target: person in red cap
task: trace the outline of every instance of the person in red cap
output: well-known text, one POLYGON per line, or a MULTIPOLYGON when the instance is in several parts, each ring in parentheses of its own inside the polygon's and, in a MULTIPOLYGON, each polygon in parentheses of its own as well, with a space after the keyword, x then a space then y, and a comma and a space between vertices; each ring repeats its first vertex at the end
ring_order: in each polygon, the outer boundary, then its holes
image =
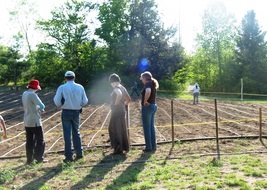
POLYGON ((41 118, 41 112, 44 112, 45 105, 42 102, 36 93, 36 91, 41 90, 41 88, 38 80, 31 80, 29 84, 27 86, 28 90, 24 92, 22 96, 22 100, 24 112, 24 124, 26 132, 26 152, 27 162, 25 163, 30 164, 34 162, 34 161, 38 163, 47 162, 44 159, 45 142, 41 118))

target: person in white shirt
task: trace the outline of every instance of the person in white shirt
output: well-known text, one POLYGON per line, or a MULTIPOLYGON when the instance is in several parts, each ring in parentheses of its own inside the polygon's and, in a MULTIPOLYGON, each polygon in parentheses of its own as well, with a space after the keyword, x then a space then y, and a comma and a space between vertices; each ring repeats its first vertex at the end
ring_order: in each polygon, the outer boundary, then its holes
POLYGON ((193 104, 198 104, 199 102, 200 88, 198 84, 196 83, 193 88, 193 104))
POLYGON ((63 133, 65 144, 65 158, 62 162, 71 162, 83 158, 83 150, 80 133, 79 129, 80 123, 80 114, 82 111, 82 107, 88 103, 88 99, 83 86, 75 82, 75 73, 71 71, 67 71, 65 74, 66 83, 60 86, 57 90, 54 100, 55 105, 62 108, 62 117, 61 115, 63 129, 63 133), (74 160, 73 158, 71 137, 72 135, 73 145, 76 154, 76 158, 74 160))
POLYGON ((28 90, 23 93, 22 96, 22 100, 24 112, 24 124, 26 132, 26 150, 27 164, 31 164, 35 159, 38 163, 47 162, 44 158, 45 143, 42 124, 41 117, 41 112, 44 112, 45 105, 41 101, 36 93, 36 91, 41 90, 41 88, 38 80, 31 80, 28 86, 27 85, 28 90))

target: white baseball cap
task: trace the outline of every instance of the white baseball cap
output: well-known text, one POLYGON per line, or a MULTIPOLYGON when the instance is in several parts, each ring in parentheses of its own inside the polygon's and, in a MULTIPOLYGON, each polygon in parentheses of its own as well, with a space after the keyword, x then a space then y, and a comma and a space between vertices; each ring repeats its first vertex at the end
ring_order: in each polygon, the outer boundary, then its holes
POLYGON ((65 73, 65 77, 75 77, 75 73, 72 71, 68 71, 65 73))

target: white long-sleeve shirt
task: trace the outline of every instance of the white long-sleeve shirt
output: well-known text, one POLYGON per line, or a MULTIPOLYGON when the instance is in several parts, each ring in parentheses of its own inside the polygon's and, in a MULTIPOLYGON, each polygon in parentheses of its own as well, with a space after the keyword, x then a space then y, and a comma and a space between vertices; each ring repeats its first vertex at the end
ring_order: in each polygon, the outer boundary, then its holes
POLYGON ((44 110, 45 106, 39 98, 38 95, 30 90, 26 91, 25 91, 22 96, 22 100, 24 112, 24 126, 27 127, 33 127, 42 126, 41 117, 39 110, 44 110))
POLYGON ((88 99, 87 97, 83 86, 73 81, 67 81, 66 83, 60 86, 57 90, 56 94, 54 98, 54 103, 55 103, 57 107, 61 107, 62 109, 75 110, 79 110, 88 103, 88 99))
POLYGON ((196 86, 196 84, 193 88, 193 93, 199 93, 200 92, 200 88, 199 85, 197 89, 196 86))

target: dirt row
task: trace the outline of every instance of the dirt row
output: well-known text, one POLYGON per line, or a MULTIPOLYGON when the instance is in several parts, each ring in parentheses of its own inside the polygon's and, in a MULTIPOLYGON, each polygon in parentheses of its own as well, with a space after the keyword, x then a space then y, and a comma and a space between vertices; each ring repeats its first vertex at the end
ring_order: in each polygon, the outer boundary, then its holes
MULTIPOLYGON (((172 100, 169 99, 157 98, 158 109, 156 114, 155 123, 157 134, 157 138, 158 142, 163 142, 170 141, 172 136, 171 124, 173 114, 174 131, 175 140, 194 138, 198 138, 215 137, 215 108, 214 101, 202 101, 197 105, 193 105, 191 100, 183 100, 177 99, 173 100, 173 113, 171 111, 172 100)), ((263 135, 267 134, 266 124, 267 112, 267 105, 263 104, 251 104, 240 102, 222 102, 218 101, 217 108, 219 127, 219 136, 247 136, 259 134, 259 108, 262 108, 262 119, 263 135)), ((22 92, 18 91, 10 91, 8 92, 0 93, 0 113, 5 119, 7 127, 8 140, 2 141, 0 148, 1 156, 25 155, 25 132, 23 124, 23 112, 21 100, 21 96, 22 92)), ((81 117, 81 123, 80 130, 84 147, 103 146, 108 146, 108 132, 107 130, 110 117, 110 109, 108 104, 103 104, 99 105, 87 105, 83 110, 81 117)), ((53 103, 54 91, 41 91, 37 93, 46 106, 46 111, 42 116, 46 142, 46 151, 58 151, 63 149, 64 145, 64 141, 62 137, 61 112, 53 103)), ((131 144, 143 144, 144 140, 141 119, 141 112, 140 99, 133 99, 129 106, 129 132, 131 144)))

